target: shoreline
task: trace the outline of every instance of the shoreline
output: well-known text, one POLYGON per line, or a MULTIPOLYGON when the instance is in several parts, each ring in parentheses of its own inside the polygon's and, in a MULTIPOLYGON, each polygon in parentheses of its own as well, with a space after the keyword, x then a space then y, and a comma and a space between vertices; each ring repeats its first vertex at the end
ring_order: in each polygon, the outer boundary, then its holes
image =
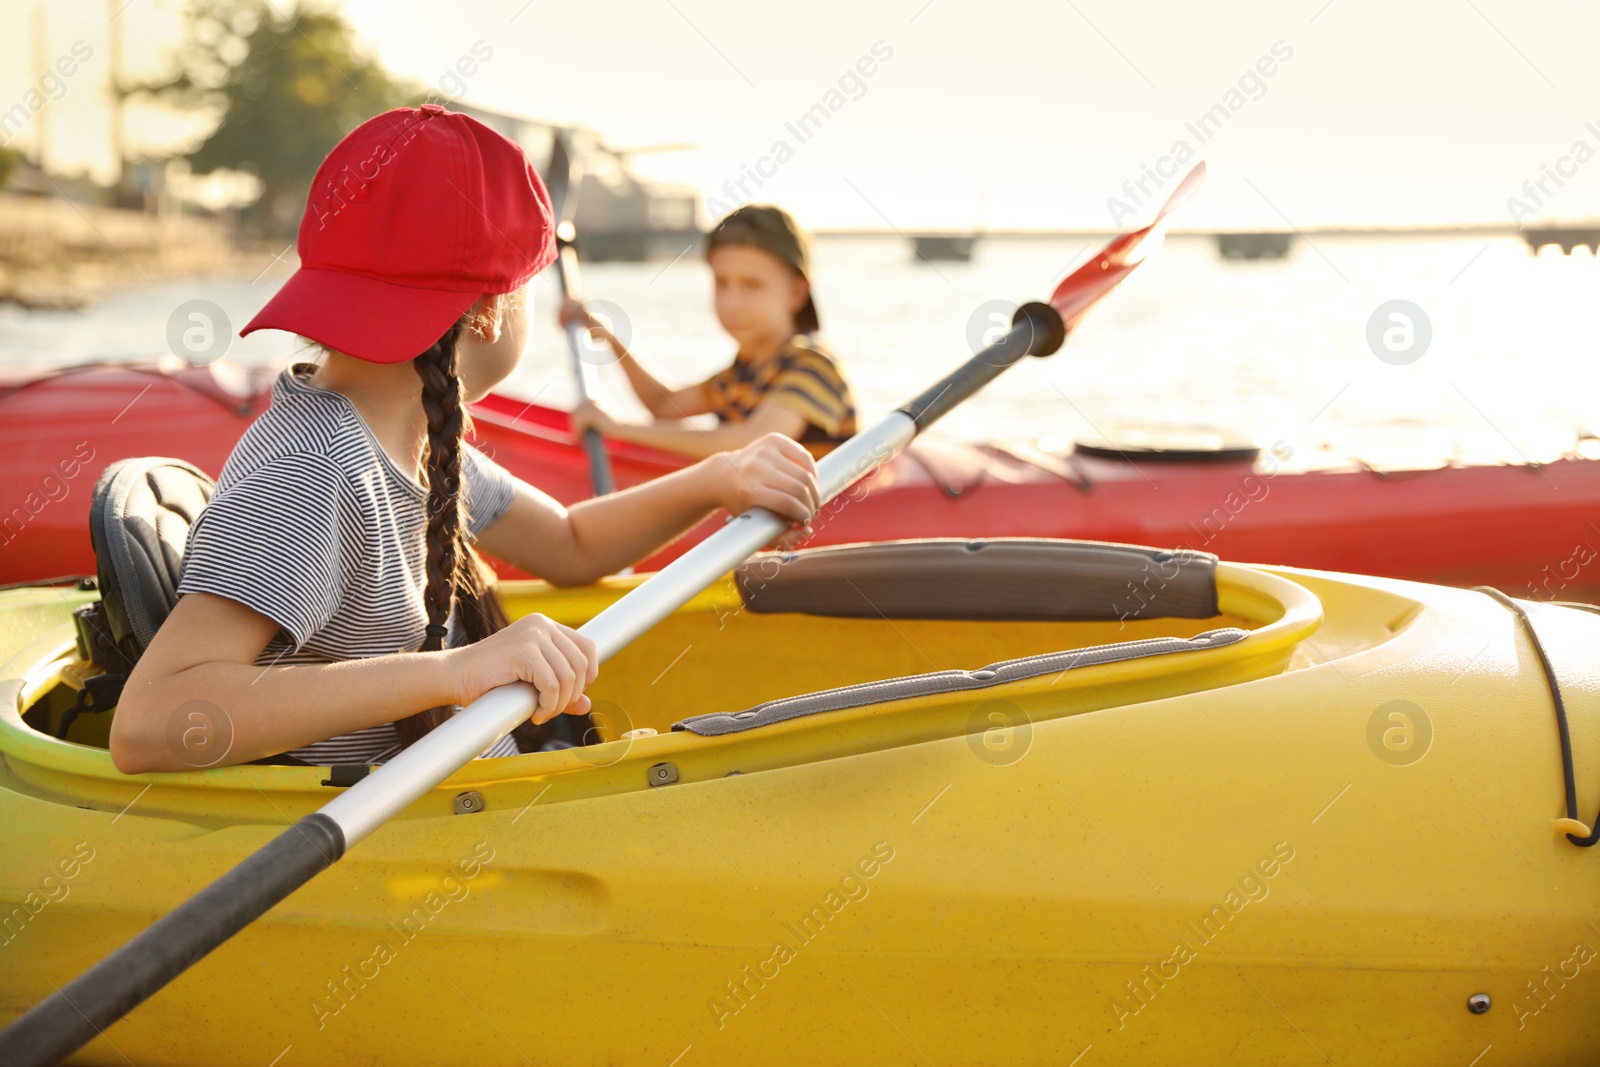
MULTIPOLYGON (((154 216, 142 212, 35 197, 0 195, 0 304, 15 304, 26 310, 81 310, 104 293, 141 283, 193 275, 250 277, 271 262, 278 250, 237 246, 224 219, 189 216, 154 216)), ((296 263, 292 245, 283 251, 286 262, 296 263)))

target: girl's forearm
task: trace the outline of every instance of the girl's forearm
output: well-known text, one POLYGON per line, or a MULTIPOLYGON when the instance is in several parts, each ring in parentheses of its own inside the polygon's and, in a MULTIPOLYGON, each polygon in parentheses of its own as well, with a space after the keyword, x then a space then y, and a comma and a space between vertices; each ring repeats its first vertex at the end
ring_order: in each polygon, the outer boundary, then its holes
POLYGON ((572 505, 568 510, 572 539, 573 574, 563 575, 560 584, 583 585, 617 571, 648 556, 673 541, 719 506, 723 497, 718 479, 733 470, 720 471, 711 463, 703 462, 632 488, 572 505))
POLYGON ((198 664, 140 690, 138 672, 130 679, 113 725, 113 758, 124 773, 192 770, 200 767, 247 762, 361 729, 392 722, 428 708, 458 701, 446 652, 412 652, 326 663, 259 666, 220 661, 198 664))
POLYGON ((764 433, 745 422, 704 429, 690 426, 665 426, 618 423, 607 433, 609 437, 694 457, 704 458, 743 447, 764 433))

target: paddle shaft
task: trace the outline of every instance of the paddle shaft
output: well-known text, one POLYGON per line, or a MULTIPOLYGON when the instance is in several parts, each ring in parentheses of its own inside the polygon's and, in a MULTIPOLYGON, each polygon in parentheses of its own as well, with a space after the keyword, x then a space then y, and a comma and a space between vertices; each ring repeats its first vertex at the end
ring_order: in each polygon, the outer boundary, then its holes
MULTIPOLYGON (((586 343, 587 329, 575 320, 568 322, 565 328, 577 396, 580 402, 588 401, 595 390, 594 367, 583 358, 583 347, 586 343)), ((609 459, 599 432, 592 427, 584 430, 581 436, 582 446, 588 458, 592 487, 596 496, 608 495, 616 490, 609 459)), ((578 289, 578 264, 575 247, 563 238, 556 262, 557 274, 563 297, 578 289)))
MULTIPOLYGON (((578 187, 581 183, 581 164, 569 146, 567 132, 558 129, 553 136, 550 162, 546 173, 553 214, 558 221, 556 228, 558 254, 555 265, 560 289, 564 298, 580 290, 577 253, 574 244, 573 222, 576 212, 578 187)), ((569 322, 565 328, 577 397, 581 403, 598 391, 593 366, 582 357, 586 331, 577 322, 569 322)), ((590 427, 579 436, 589 462, 592 490, 597 497, 614 492, 615 485, 609 459, 598 431, 590 427)))
MULTIPOLYGON (((0 1064, 48 1066, 69 1055, 342 856, 346 850, 429 791, 534 713, 537 695, 531 684, 521 682, 493 689, 311 815, 305 816, 253 855, 0 1031, 0 1064)), ((1049 305, 1034 302, 1019 308, 1010 332, 904 407, 832 451, 817 464, 822 501, 827 502, 909 443, 922 430, 1026 355, 1052 354, 1066 337, 1059 314, 1049 305)), ((603 662, 788 529, 786 521, 761 508, 738 516, 582 626, 579 631, 593 639, 603 662)))

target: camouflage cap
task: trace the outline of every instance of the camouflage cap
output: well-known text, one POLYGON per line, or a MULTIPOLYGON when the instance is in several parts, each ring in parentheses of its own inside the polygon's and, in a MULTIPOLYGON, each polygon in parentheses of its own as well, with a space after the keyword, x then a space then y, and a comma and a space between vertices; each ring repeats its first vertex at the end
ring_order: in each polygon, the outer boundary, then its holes
MULTIPOLYGON (((731 212, 721 220, 708 236, 705 249, 708 257, 714 248, 725 245, 745 245, 761 249, 785 262, 810 281, 810 236, 784 209, 768 204, 746 204, 731 212)), ((814 301, 808 296, 806 303, 796 315, 796 327, 799 332, 812 332, 820 328, 814 301)))

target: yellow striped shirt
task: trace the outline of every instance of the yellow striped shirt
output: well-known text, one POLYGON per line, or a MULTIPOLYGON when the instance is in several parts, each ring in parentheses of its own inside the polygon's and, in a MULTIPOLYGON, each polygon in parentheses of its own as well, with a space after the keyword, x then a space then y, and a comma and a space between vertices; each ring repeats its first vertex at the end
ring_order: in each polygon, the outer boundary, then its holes
POLYGON ((724 422, 743 422, 762 404, 771 402, 793 410, 806 419, 807 427, 798 440, 817 456, 822 455, 856 433, 856 419, 853 395, 834 357, 810 334, 795 334, 776 357, 756 367, 741 352, 733 364, 707 379, 701 386, 711 410, 724 422))

